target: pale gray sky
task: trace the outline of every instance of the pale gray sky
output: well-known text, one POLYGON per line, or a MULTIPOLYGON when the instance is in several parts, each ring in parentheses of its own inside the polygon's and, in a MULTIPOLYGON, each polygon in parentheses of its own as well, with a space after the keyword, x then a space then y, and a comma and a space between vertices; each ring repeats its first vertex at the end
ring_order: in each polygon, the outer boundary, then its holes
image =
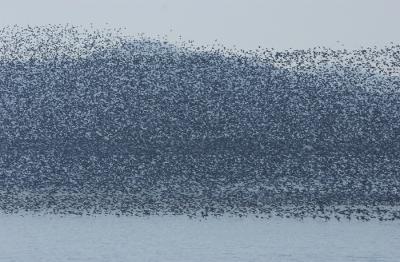
POLYGON ((356 48, 362 46, 384 45, 391 42, 400 43, 400 0, 238 0, 94 0, 0 0, 0 25, 19 24, 23 25, 30 24, 35 25, 61 23, 70 23, 78 25, 88 25, 92 23, 97 27, 105 27, 107 22, 111 27, 126 27, 128 34, 144 33, 149 36, 167 35, 170 40, 176 40, 179 34, 186 40, 193 40, 198 44, 207 44, 218 38, 219 42, 230 46, 235 45, 240 48, 251 49, 261 46, 282 49, 291 48, 305 48, 320 45, 332 47, 340 47, 342 43, 347 48, 356 48))

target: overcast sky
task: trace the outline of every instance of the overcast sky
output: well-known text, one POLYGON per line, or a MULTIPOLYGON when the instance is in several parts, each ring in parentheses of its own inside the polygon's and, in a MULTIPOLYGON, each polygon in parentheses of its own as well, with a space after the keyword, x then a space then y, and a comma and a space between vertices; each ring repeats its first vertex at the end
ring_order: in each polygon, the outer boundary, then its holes
POLYGON ((69 23, 79 25, 88 25, 92 23, 97 27, 106 27, 106 23, 113 27, 125 27, 128 34, 144 33, 149 36, 167 35, 170 40, 175 41, 180 34, 184 40, 193 40, 198 44, 207 44, 217 39, 221 43, 230 46, 235 45, 240 48, 252 49, 258 46, 282 49, 293 48, 306 48, 321 45, 337 48, 343 45, 347 48, 356 48, 362 46, 384 45, 391 42, 400 43, 400 0, 238 0, 95 0, 0 0, 0 25, 19 24, 24 25, 29 24, 33 25, 69 23))

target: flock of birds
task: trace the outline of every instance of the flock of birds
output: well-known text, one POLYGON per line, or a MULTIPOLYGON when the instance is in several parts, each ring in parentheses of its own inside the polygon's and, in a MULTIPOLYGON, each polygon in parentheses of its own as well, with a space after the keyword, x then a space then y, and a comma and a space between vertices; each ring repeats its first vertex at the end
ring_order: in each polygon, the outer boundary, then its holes
POLYGON ((222 46, 199 47, 185 42, 174 44, 162 40, 125 36, 121 31, 88 29, 60 25, 39 27, 5 27, 0 29, 0 213, 47 213, 88 215, 103 214, 126 215, 186 215, 196 218, 211 216, 238 216, 314 218, 328 219, 393 220, 400 218, 400 46, 394 44, 381 48, 375 47, 356 50, 334 50, 326 48, 279 51, 259 48, 251 51, 228 49, 222 46))

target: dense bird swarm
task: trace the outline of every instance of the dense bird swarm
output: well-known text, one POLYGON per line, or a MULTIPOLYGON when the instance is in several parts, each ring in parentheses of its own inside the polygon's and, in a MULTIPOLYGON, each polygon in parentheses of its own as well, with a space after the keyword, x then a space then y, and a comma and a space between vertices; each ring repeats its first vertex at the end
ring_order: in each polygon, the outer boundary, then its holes
POLYGON ((4 27, 0 31, 0 209, 2 213, 36 212, 63 214, 105 214, 128 215, 179 214, 195 217, 215 215, 306 217, 392 220, 400 217, 400 45, 356 50, 334 50, 323 48, 279 52, 261 48, 251 51, 233 50, 220 46, 197 47, 190 43, 173 44, 143 37, 128 37, 119 31, 87 29, 70 26, 47 26, 43 27, 4 27))

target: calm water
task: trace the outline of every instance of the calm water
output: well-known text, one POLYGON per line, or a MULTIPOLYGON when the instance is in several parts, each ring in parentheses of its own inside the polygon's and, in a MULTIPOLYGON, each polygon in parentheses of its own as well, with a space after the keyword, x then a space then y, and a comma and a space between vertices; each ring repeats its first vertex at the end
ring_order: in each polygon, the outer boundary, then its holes
POLYGON ((126 217, 119 218, 110 216, 96 217, 15 216, 0 215, 0 262, 17 261, 108 261, 186 261, 308 261, 400 261, 400 222, 343 222, 302 221, 275 219, 268 220, 229 218, 211 219, 199 221, 181 217, 152 217, 148 218, 126 217))

